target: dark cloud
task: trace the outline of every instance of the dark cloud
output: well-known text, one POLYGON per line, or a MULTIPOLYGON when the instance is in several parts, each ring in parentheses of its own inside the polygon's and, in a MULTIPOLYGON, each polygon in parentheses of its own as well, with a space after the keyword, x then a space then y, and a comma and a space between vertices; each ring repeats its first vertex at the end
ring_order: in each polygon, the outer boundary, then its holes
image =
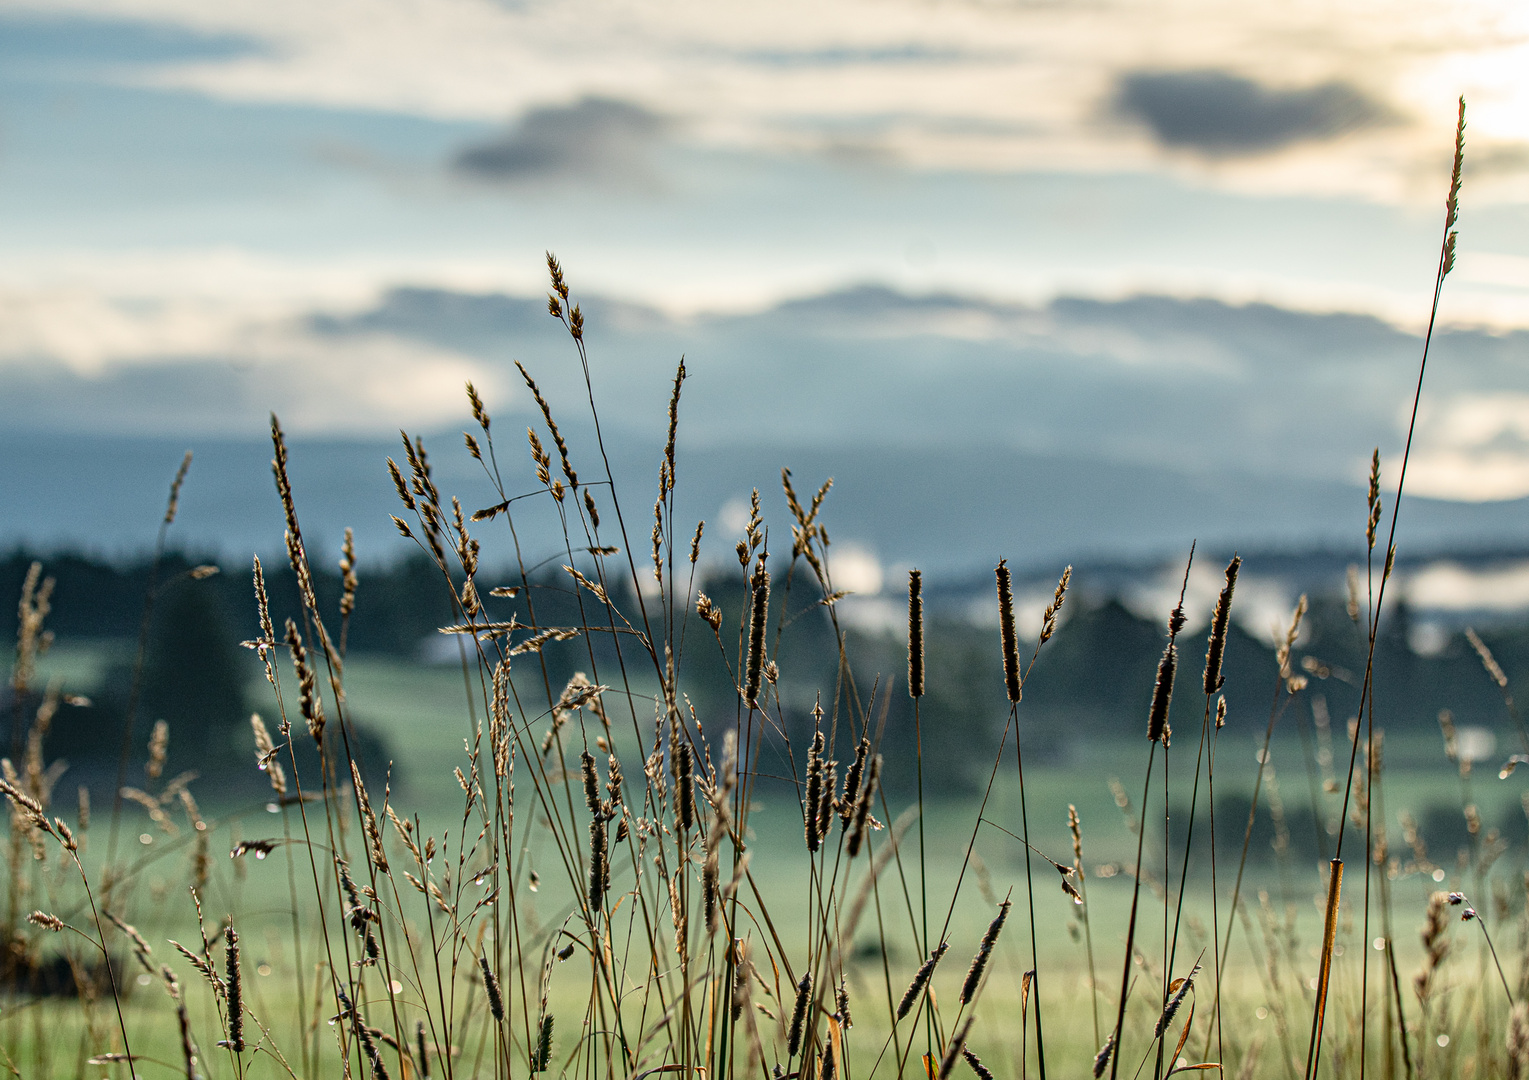
POLYGON ((1465 174, 1474 178, 1492 178, 1521 174, 1529 171, 1529 142, 1504 142, 1485 146, 1476 145, 1472 149, 1472 154, 1467 156, 1465 163, 1465 174))
POLYGON ((1273 151, 1298 142, 1326 139, 1392 119, 1391 111, 1352 85, 1337 80, 1299 89, 1273 89, 1241 76, 1215 69, 1177 72, 1141 71, 1124 73, 1117 81, 1114 102, 1117 113, 1147 125, 1160 143, 1167 147, 1188 149, 1215 156, 1233 156, 1273 151))
POLYGON ((453 161, 456 171, 476 178, 500 182, 523 182, 557 178, 575 178, 605 182, 627 182, 646 173, 648 155, 671 128, 669 119, 633 103, 602 97, 586 97, 570 105, 539 107, 526 112, 514 126, 493 140, 463 149, 453 161))

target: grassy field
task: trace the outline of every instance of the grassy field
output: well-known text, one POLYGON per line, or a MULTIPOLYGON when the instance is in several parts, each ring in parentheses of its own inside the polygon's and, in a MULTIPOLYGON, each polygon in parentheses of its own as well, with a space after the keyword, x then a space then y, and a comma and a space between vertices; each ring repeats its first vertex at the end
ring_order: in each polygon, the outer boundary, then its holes
MULTIPOLYGON (((0 1065, 16 1076, 525 1077, 856 1080, 878 1076, 1169 1076, 1186 1070, 1252 1077, 1520 1077, 1529 1065, 1529 882, 1518 780, 1466 768, 1451 730, 1384 733, 1367 667, 1351 732, 1304 721, 1321 677, 1299 651, 1302 598, 1265 674, 1275 717, 1223 716, 1222 666, 1240 561, 1233 559, 1209 629, 1186 630, 1182 597, 1165 624, 1149 712, 1058 740, 1059 719, 1024 703, 1024 681, 1064 615, 1071 570, 1063 574, 1034 641, 1019 641, 1008 565, 993 572, 1006 716, 990 739, 926 727, 922 579, 913 571, 896 675, 913 702, 915 788, 882 785, 884 731, 840 625, 823 499, 781 480, 791 535, 767 538, 757 503, 736 547, 744 587, 729 617, 692 588, 701 526, 674 518, 675 437, 686 369, 676 371, 654 504, 613 491, 598 424, 592 446, 569 448, 531 373, 521 372, 543 422, 527 432, 535 486, 511 488, 487 407, 469 384, 466 448, 502 501, 471 514, 437 486, 422 444, 405 436, 394 471, 401 535, 434 564, 452 601, 465 664, 427 668, 345 652, 357 584, 347 547, 341 596, 320 603, 287 476, 286 437, 272 418, 274 467, 297 606, 277 626, 256 564, 255 677, 264 720, 251 726, 249 770, 270 789, 254 799, 226 779, 182 784, 164 768, 175 733, 141 717, 148 752, 120 806, 71 807, 44 739, 62 699, 51 676, 86 685, 132 649, 74 646, 42 656, 49 585, 36 570, 23 590, 10 702, 16 753, 0 783, 10 805, 0 1065), (781 671, 786 579, 829 626, 827 677, 809 697, 781 671), (563 565, 573 622, 538 622, 528 573, 478 579, 486 544, 503 565, 563 565), (697 649, 720 649, 727 703, 694 710, 685 676, 697 649), (974 763, 978 797, 923 784, 927 764, 974 763), (399 780, 352 748, 361 723, 385 734, 399 780), (1167 723, 1187 701, 1204 722, 1170 736, 1167 723), (532 506, 556 525, 531 537, 532 506), (1045 763, 1020 757, 1044 733, 1045 763)), ((1370 568, 1350 611, 1373 657, 1398 521, 1381 496, 1377 451, 1370 493, 1370 568)), ((582 314, 551 255, 549 305, 587 375, 582 314)), ((1463 102, 1437 284, 1451 268, 1463 142, 1463 102)))
MULTIPOLYGON (((1036 958, 1023 934, 1006 933, 997 949, 973 1030, 1004 1034, 971 1042, 988 1066, 1019 1071, 1011 1021, 1021 1008, 1023 974, 1034 964, 1045 975, 1040 993, 1052 1066, 1073 1075, 1096 1051, 1109 1026, 1131 899, 1134 805, 1122 813, 1111 782, 1139 785, 1142 737, 1135 721, 1116 740, 1082 742, 1026 777, 1031 839, 1039 853, 1071 866, 1067 806, 1075 806, 1083 826, 1086 907, 1094 949, 1094 983, 1082 914, 1047 864, 1038 865, 1036 958)), ((1013 888, 1018 910, 1026 907, 1018 786, 1009 758, 984 807, 976 800, 930 800, 925 807, 927 889, 913 861, 881 880, 876 933, 861 929, 844 967, 853 1001, 867 1001, 844 1040, 857 1051, 843 1066, 850 1076, 864 1054, 894 1060, 934 1039, 934 1032, 892 1032, 887 1010, 921 960, 908 913, 927 895, 952 947, 974 947, 1000 898, 1013 888), (964 862, 969 870, 959 902, 946 906, 964 862), (980 810, 984 822, 966 859, 980 810)), ((1258 1075, 1289 1075, 1309 1001, 1320 944, 1326 868, 1308 841, 1279 860, 1257 851, 1243 889, 1252 922, 1234 930, 1222 1008, 1238 1052, 1260 1044, 1258 1075), (1268 958, 1270 925, 1279 943, 1273 985, 1268 958), (1282 1027, 1293 1050, 1276 1053, 1282 1027)), ((287 1000, 300 976, 291 916, 312 890, 311 871, 295 846, 278 848, 264 859, 227 858, 239 842, 290 835, 292 810, 274 815, 263 801, 226 803, 202 791, 211 867, 202 895, 210 924, 227 915, 241 928, 251 1013, 272 1027, 272 1045, 303 1044, 302 1022, 287 1000)), ((453 848, 461 844, 462 792, 453 771, 466 764, 470 710, 461 667, 356 655, 346 665, 347 701, 385 737, 403 775, 396 807, 453 848)), ((158 953, 201 937, 186 883, 197 838, 187 829, 169 837, 145 815, 134 812, 123 828, 133 850, 123 908, 148 908, 135 925, 158 953)), ((805 853, 799 804, 784 790, 762 792, 753 802, 747 839, 763 896, 787 953, 808 947, 813 882, 805 853)), ((0 1026, 21 1075, 78 1075, 84 1053, 59 1054, 56 1047, 111 1046, 114 1033, 99 1012, 73 1005, 11 998, 0 1026)), ((1437 731, 1389 736, 1384 771, 1387 829, 1401 846, 1402 816, 1461 815, 1462 780, 1437 731)), ((1434 851, 1443 879, 1430 867, 1394 867, 1395 953, 1406 980, 1419 969, 1423 949, 1416 931, 1435 890, 1479 891, 1473 855, 1434 851)), ((545 939, 578 911, 552 845, 531 841, 523 873, 539 870, 539 889, 521 895, 521 914, 533 939, 545 939)), ((152 975, 129 965, 125 1019, 143 1040, 134 1052, 173 1064, 180 1053, 178 1032, 152 975)), ((1178 971, 1199 959, 1210 967, 1208 822, 1201 802, 1183 909, 1178 971)), ((1171 827, 1180 840, 1165 868, 1160 830, 1149 838, 1144 860, 1153 883, 1178 880, 1196 746, 1182 736, 1168 754, 1171 827)), ((38 679, 88 687, 130 649, 130 643, 56 646, 39 664, 38 679)), ((1258 772, 1262 722, 1225 732, 1215 777, 1218 796, 1251 794, 1258 772)), ((1283 803, 1310 805, 1303 741, 1279 727, 1269 750, 1283 803)), ((1523 811, 1518 777, 1499 782, 1490 762, 1471 775, 1471 799, 1489 823, 1523 811)), ((1463 1000, 1494 980, 1483 938, 1462 937, 1448 996, 1463 1000)), ((1175 907, 1154 890, 1143 908, 1136 943, 1148 975, 1175 907)), ((1357 984, 1364 929, 1350 910, 1338 930, 1334 979, 1347 991, 1357 984)), ((557 963, 548 991, 550 1011, 575 1016, 587 1002, 587 977, 557 963)), ((1498 911, 1487 916, 1514 983, 1522 966, 1525 933, 1519 913, 1498 911)), ((1503 893, 1525 867, 1524 846, 1517 845, 1490 870, 1488 890, 1503 893)), ((930 980, 934 1001, 957 994, 967 961, 956 957, 930 980)), ((187 994, 194 1026, 214 1031, 222 1024, 214 996, 187 994)), ((1235 857, 1245 820, 1217 822, 1221 857, 1235 857)), ((458 971, 462 995, 482 997, 481 981, 470 966, 458 971)), ((99 823, 84 847, 86 868, 99 874, 99 823)), ((262 677, 251 696, 275 715, 274 695, 262 677)), ((70 893, 67 866, 52 872, 48 892, 70 893)), ((318 946, 310 934, 302 970, 312 984, 318 946)), ((425 997, 419 983, 402 978, 401 1002, 425 997)), ((1188 1047, 1205 1037, 1210 1009, 1202 1007, 1188 1047)), ((1220 869, 1223 924, 1232 865, 1220 869)), ((53 910, 72 923, 86 913, 77 905, 53 910)), ((1336 795, 1319 793, 1324 814, 1335 814, 1336 795)), ((1048 722, 1020 711, 1021 728, 1048 722)), ((321 987, 308 986, 306 1000, 316 1007, 321 987)), ((917 806, 892 803, 893 818, 917 806)))

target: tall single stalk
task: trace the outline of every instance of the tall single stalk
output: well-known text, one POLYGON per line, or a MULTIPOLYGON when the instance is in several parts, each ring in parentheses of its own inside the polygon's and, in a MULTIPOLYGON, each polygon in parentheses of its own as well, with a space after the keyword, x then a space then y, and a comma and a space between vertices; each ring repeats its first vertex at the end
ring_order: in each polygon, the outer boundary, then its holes
POLYGON ((999 608, 1001 641, 1006 691, 1010 704, 1009 724, 1015 729, 1016 761, 1020 792, 1021 830, 1025 851, 1028 920, 1032 953, 1031 970, 1035 972, 1032 985, 1035 1001, 1037 1065, 1041 1080, 1045 1080, 1046 1075, 1033 885, 1032 870, 1032 849, 1030 843, 1022 753, 1017 713, 1018 705, 1022 698, 1023 675, 1021 671, 1014 614, 1011 575, 1005 560, 1001 560, 995 572, 999 608))
POLYGON ((165 553, 168 531, 177 515, 180 491, 192 461, 192 454, 187 450, 171 484, 166 510, 159 527, 144 596, 143 606, 128 698, 124 711, 109 833, 103 902, 110 906, 113 884, 112 867, 115 861, 127 768, 137 710, 142 694, 149 638, 159 586, 159 576, 165 553))
POLYGON ((1178 603, 1168 619, 1168 642, 1159 663, 1148 720, 1149 756, 1143 790, 1141 823, 1138 832, 1138 848, 1133 873, 1133 890, 1116 1023, 1109 1046, 1112 1050, 1110 1061, 1111 1080, 1116 1080, 1122 1050, 1121 1041, 1128 994, 1138 912, 1147 808, 1156 749, 1160 741, 1166 747, 1170 737, 1169 716, 1177 663, 1176 638, 1185 621, 1183 606, 1194 550, 1193 544, 1186 565, 1178 603))
MULTIPOLYGON (((925 817, 921 715, 921 700, 924 694, 924 626, 921 571, 914 569, 909 572, 908 663, 908 689, 914 705, 915 746, 919 849, 920 932, 918 944, 919 955, 927 955, 930 949, 928 923, 925 817)), ((933 1053, 933 1018, 926 1021, 926 1052, 933 1053)))
MULTIPOLYGON (((1459 97, 1452 170, 1431 308, 1418 373, 1385 551, 1385 562, 1371 620, 1368 655, 1360 695, 1360 707, 1373 716, 1373 679, 1376 638, 1386 589, 1394 563, 1397 526, 1431 342, 1436 323, 1444 281, 1453 268, 1456 254, 1458 205, 1462 176, 1465 121, 1465 98, 1459 97)), ((1341 885, 1342 861, 1341 857, 1362 725, 1355 725, 1342 809, 1338 825, 1327 906, 1329 921, 1336 921, 1338 909, 1337 891, 1341 885)), ((1327 987, 1326 973, 1330 969, 1333 935, 1325 931, 1321 966, 1324 976, 1319 979, 1314 1007, 1305 1078, 1313 1080, 1318 1066, 1327 987)), ((1361 1018, 1361 1040, 1368 1018, 1361 1018)))

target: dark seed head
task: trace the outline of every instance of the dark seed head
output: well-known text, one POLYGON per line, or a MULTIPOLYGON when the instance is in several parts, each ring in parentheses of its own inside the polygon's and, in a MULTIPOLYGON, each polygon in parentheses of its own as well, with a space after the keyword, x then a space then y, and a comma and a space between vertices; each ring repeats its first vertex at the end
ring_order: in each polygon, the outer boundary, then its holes
POLYGON ((909 576, 909 614, 908 633, 909 695, 917 700, 924 695, 924 660, 922 584, 920 570, 911 570, 909 576))
POLYGON ((1226 569, 1226 582, 1219 596, 1213 617, 1207 651, 1204 684, 1205 694, 1212 695, 1219 691, 1225 682, 1221 672, 1233 593, 1241 561, 1240 557, 1234 556, 1226 569))
POLYGON ((1165 650, 1160 661, 1149 717, 1148 735, 1151 742, 1166 741, 1170 736, 1168 717, 1176 667, 1176 647, 1170 643, 1165 650))
POLYGON ((1016 628, 1014 616, 1011 575, 1005 560, 1001 560, 995 572, 1000 613, 1000 627, 1006 690, 1009 702, 1017 703, 1021 700, 1022 692, 1016 628))

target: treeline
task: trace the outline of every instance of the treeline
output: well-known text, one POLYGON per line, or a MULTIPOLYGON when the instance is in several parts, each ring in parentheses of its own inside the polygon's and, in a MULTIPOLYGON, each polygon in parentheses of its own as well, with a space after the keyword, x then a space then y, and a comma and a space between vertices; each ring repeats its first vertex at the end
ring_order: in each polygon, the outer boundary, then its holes
MULTIPOLYGON (((194 576, 195 554, 172 553, 159 563, 138 711, 140 732, 161 717, 171 723, 173 751, 212 769, 227 761, 248 765, 248 720, 261 670, 254 654, 238 644, 258 634, 249 567, 228 565, 211 577, 194 576)), ((1114 598, 1070 596, 1057 635, 1041 650, 1025 683, 1022 711, 1026 752, 1039 762, 1061 754, 1080 738, 1141 736, 1166 631, 1114 598)), ((819 695, 839 690, 879 732, 889 788, 905 792, 913 783, 917 758, 913 703, 906 693, 906 648, 901 630, 846 632, 850 679, 839 681, 839 656, 831 616, 808 577, 781 575, 772 599, 772 641, 786 726, 794 737, 808 724, 819 695)), ((996 631, 933 610, 926 633, 926 691, 918 711, 926 747, 935 739, 940 751, 923 755, 926 791, 965 793, 981 782, 1007 709, 996 631)), ((1461 723, 1502 724, 1503 700, 1462 633, 1451 636, 1440 651, 1424 656, 1411 649, 1408 610, 1400 604, 1383 625, 1375 656, 1377 722, 1393 731, 1435 726, 1439 709, 1450 708, 1461 723)), ((72 554, 37 555, 19 549, 0 561, 0 605, 13 614, 34 558, 55 581, 47 625, 63 642, 137 642, 154 568, 148 560, 112 563, 72 554)), ((356 610, 345 631, 349 651, 417 661, 453 643, 438 630, 457 619, 439 569, 417 558, 361 573, 356 610)), ((725 615, 719 636, 692 611, 672 613, 684 621, 680 687, 708 731, 720 733, 738 714, 737 682, 745 592, 742 575, 713 573, 700 585, 725 615)), ((1311 701, 1320 696, 1337 736, 1356 709, 1368 638, 1337 597, 1313 600, 1292 663, 1312 683, 1294 709, 1309 724, 1311 701)), ((80 762, 117 754, 115 737, 131 691, 132 665, 126 654, 89 693, 94 703, 56 724, 48 749, 80 762)), ((558 687, 576 671, 609 671, 620 663, 641 682, 650 663, 627 634, 596 626, 592 632, 517 662, 558 687)), ((1225 655, 1225 693, 1230 713, 1241 725, 1266 719, 1278 679, 1274 647, 1233 625, 1225 655)), ((549 626, 584 626, 595 618, 560 565, 538 570, 520 596, 485 600, 490 616, 549 626)), ((1201 683, 1204 628, 1188 627, 1180 636, 1180 679, 1170 721, 1181 732, 1198 731, 1205 704, 1201 683)), ((1529 670, 1529 626, 1483 634, 1514 687, 1529 670)), ((300 618, 295 582, 285 563, 265 567, 273 619, 300 618)), ((315 590, 337 629, 342 585, 338 571, 316 568, 315 590)), ((0 745, 16 743, 15 702, 0 701, 0 745)), ((790 780, 795 766, 782 752, 761 770, 790 780)), ((639 630, 644 617, 634 595, 615 598, 639 630)), ((852 744, 841 730, 835 752, 845 758, 852 744)), ((652 724, 651 711, 643 705, 636 714, 643 725, 652 724)), ((504 574, 503 585, 520 584, 519 575, 504 574)), ((649 598, 647 618, 663 618, 649 598)))

